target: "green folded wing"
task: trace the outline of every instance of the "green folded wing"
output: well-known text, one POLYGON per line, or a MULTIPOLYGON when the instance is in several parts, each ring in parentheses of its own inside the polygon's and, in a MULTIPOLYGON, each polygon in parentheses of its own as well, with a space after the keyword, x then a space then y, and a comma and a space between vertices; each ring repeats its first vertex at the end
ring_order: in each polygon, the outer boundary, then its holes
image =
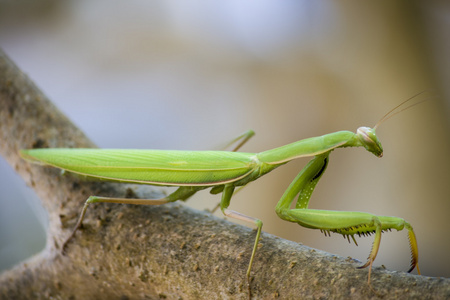
POLYGON ((173 150, 95 149, 88 149, 53 148, 49 149, 43 149, 21 150, 21 156, 28 160, 60 168, 75 173, 97 178, 126 182, 159 185, 188 186, 205 186, 221 184, 237 181, 253 171, 256 164, 253 160, 255 154, 251 153, 219 151, 183 151, 173 150))

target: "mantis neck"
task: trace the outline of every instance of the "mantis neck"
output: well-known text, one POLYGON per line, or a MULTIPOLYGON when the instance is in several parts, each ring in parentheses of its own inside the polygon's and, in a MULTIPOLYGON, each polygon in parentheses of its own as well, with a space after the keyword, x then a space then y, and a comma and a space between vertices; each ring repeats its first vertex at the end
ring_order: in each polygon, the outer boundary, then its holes
POLYGON ((263 163, 270 165, 281 165, 297 158, 315 156, 325 153, 340 147, 358 147, 362 145, 355 133, 348 131, 341 131, 328 134, 322 136, 305 139, 286 145, 259 153, 257 154, 257 158, 263 163))

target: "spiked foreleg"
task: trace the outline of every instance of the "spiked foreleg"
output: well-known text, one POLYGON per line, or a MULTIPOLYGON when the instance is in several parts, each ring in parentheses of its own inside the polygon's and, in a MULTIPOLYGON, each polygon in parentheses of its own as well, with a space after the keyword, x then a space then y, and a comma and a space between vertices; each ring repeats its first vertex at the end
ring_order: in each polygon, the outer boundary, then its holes
POLYGON ((300 172, 290 185, 280 200, 275 210, 281 219, 297 223, 305 228, 318 229, 328 235, 332 232, 338 233, 350 240, 350 236, 356 242, 354 235, 363 236, 375 233, 374 241, 371 252, 366 263, 359 268, 369 267, 369 274, 368 279, 370 283, 372 265, 377 255, 381 240, 381 235, 383 231, 394 229, 399 230, 408 229, 412 255, 410 273, 417 265, 418 273, 420 274, 418 267, 418 252, 416 238, 414 233, 410 224, 404 220, 396 217, 378 216, 372 214, 360 212, 322 210, 308 209, 309 200, 315 187, 326 169, 328 161, 328 153, 316 157, 308 163, 306 167, 300 172), (294 209, 289 208, 297 196, 299 195, 294 209))

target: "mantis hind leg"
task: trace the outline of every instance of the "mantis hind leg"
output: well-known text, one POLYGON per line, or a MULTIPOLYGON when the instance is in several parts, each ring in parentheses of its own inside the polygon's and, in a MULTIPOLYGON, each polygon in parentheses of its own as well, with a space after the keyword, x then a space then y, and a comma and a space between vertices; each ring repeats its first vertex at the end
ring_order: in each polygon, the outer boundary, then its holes
POLYGON ((180 200, 186 200, 194 194, 199 190, 203 189, 205 187, 192 187, 185 186, 177 188, 177 190, 165 197, 158 199, 144 199, 122 198, 111 197, 91 196, 87 199, 84 205, 79 218, 74 228, 71 233, 62 245, 61 250, 64 254, 68 244, 74 236, 78 230, 82 227, 82 223, 84 219, 86 211, 90 204, 99 202, 110 203, 132 204, 137 205, 159 205, 180 200))

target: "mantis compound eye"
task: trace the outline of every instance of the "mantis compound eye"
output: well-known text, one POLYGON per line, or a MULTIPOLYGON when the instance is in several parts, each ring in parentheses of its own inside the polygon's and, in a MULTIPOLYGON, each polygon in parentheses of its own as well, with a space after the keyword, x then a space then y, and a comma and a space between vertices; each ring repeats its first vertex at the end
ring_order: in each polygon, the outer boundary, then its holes
POLYGON ((356 133, 359 139, 362 144, 366 149, 367 150, 372 153, 378 157, 382 157, 383 153, 383 149, 381 144, 375 133, 375 130, 371 128, 367 127, 359 127, 356 133))

